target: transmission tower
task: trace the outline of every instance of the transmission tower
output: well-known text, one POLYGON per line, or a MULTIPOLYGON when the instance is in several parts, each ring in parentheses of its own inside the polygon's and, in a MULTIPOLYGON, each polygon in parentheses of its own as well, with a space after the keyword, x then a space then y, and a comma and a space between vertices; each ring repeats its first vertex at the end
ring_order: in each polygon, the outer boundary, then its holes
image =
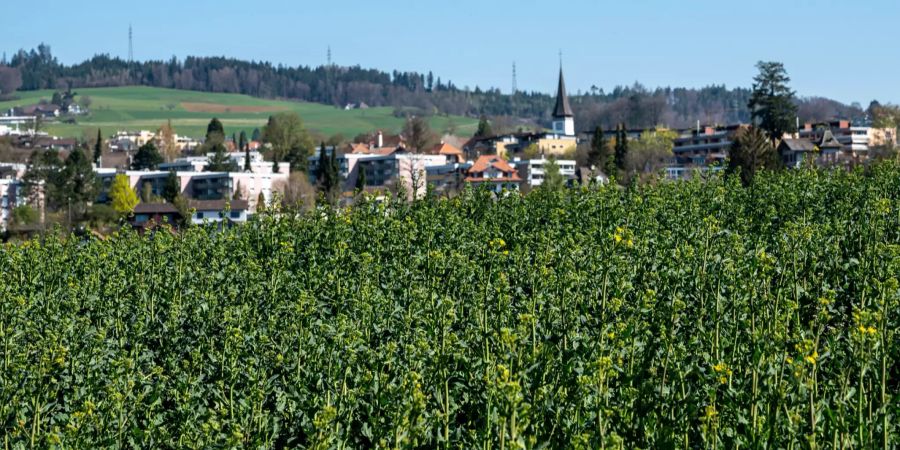
POLYGON ((133 36, 132 27, 130 23, 129 25, 128 38, 128 59, 129 63, 133 62, 133 36))
POLYGON ((332 66, 332 54, 330 46, 330 44, 327 48, 327 64, 329 67, 332 66))
POLYGON ((512 94, 516 94, 518 90, 517 87, 517 73, 516 64, 517 63, 513 62, 512 69, 512 94))

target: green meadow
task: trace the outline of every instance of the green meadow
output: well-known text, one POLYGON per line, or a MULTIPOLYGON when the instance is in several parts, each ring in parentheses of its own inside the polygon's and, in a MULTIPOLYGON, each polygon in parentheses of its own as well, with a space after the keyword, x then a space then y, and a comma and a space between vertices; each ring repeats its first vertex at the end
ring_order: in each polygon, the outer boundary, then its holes
MULTIPOLYGON (((244 95, 190 91, 145 87, 115 87, 111 88, 85 88, 76 90, 79 96, 87 95, 91 97, 90 115, 76 117, 77 124, 45 123, 43 129, 52 134, 64 137, 81 137, 85 129, 94 130, 99 127, 105 135, 121 130, 154 130, 170 120, 178 135, 202 137, 211 118, 216 117, 222 121, 228 134, 245 130, 249 135, 253 129, 264 125, 270 115, 280 112, 294 111, 298 113, 309 130, 321 138, 338 134, 351 138, 360 133, 383 130, 387 133, 400 132, 404 120, 393 116, 393 107, 383 107, 346 111, 340 108, 313 103, 262 99, 244 95)), ((478 120, 457 116, 435 116, 430 119, 431 128, 439 133, 455 130, 455 135, 473 135, 478 120)), ((0 110, 4 111, 12 107, 37 103, 42 99, 50 100, 53 90, 17 92, 18 100, 0 102, 0 110)))

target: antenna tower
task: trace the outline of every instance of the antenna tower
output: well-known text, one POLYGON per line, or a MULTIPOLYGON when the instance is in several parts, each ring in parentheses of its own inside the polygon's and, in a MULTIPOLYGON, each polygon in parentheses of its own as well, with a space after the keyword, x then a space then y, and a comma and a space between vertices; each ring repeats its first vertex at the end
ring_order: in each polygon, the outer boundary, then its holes
POLYGON ((332 66, 332 54, 330 46, 330 44, 327 48, 327 64, 329 67, 332 66))
POLYGON ((132 27, 130 23, 129 25, 128 38, 128 59, 129 63, 133 62, 133 36, 132 27))
POLYGON ((518 90, 517 87, 517 73, 516 64, 517 63, 513 62, 512 69, 512 94, 516 94, 518 90))

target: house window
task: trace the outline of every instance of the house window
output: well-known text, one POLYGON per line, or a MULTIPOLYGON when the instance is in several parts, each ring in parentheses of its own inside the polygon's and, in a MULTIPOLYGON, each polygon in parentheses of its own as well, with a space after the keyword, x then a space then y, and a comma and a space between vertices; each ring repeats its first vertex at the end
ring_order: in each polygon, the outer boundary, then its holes
POLYGON ((233 219, 237 219, 240 218, 241 215, 239 211, 231 211, 230 213, 230 217, 233 219))

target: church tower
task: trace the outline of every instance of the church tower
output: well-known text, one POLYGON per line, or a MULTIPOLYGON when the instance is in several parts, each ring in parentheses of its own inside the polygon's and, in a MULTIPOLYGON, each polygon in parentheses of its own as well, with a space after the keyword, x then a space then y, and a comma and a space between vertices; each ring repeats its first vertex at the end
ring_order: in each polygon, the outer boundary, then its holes
POLYGON ((553 132, 560 135, 571 136, 575 136, 574 116, 566 92, 562 68, 560 65, 558 89, 556 100, 556 105, 553 114, 553 132))

